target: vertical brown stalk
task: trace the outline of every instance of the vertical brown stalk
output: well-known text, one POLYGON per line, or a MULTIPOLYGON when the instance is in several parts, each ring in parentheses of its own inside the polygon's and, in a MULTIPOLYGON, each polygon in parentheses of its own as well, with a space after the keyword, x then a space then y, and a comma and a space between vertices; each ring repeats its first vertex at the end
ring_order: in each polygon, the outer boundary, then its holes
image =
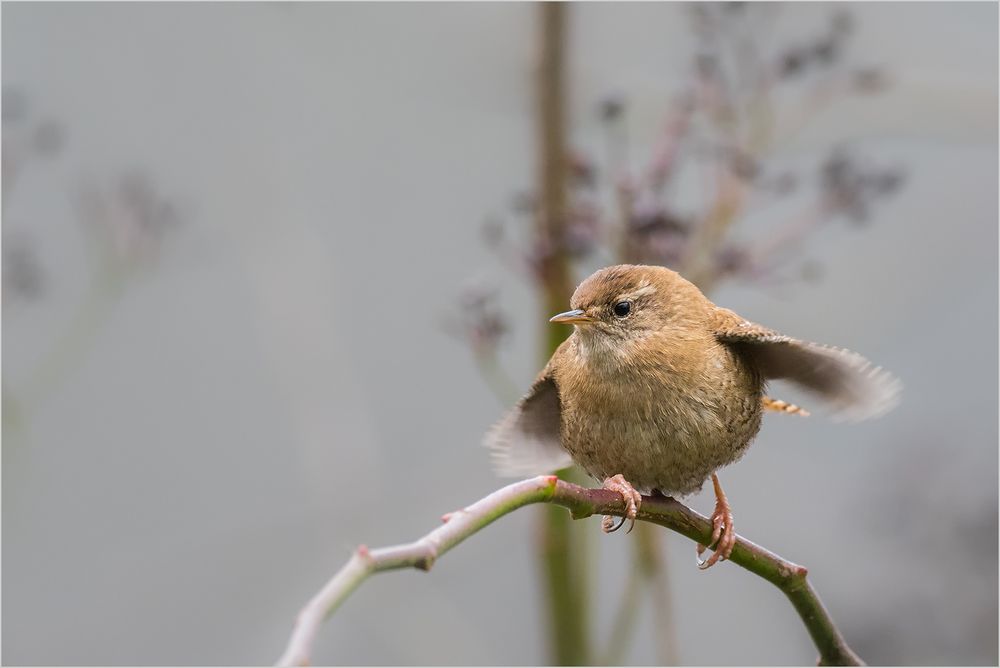
POLYGON ((672 666, 680 665, 673 601, 666 554, 661 548, 659 535, 644 525, 637 525, 634 549, 636 567, 641 568, 644 576, 648 580, 653 609, 655 629, 654 637, 657 660, 661 665, 672 666))
MULTIPOLYGON (((566 3, 546 2, 538 5, 540 25, 540 59, 537 83, 539 203, 536 225, 537 268, 542 298, 544 331, 541 361, 543 365, 569 333, 568 328, 551 327, 546 321, 550 315, 565 310, 573 286, 569 262, 564 245, 567 210, 566 85, 565 80, 566 3)), ((586 549, 579 527, 571 526, 570 518, 556 507, 546 507, 541 518, 539 556, 547 613, 551 663, 558 665, 586 665, 589 661, 586 549)))
MULTIPOLYGON (((537 233, 539 245, 539 267, 544 293, 545 314, 549 315, 564 310, 573 286, 570 274, 569 261, 564 248, 565 229, 567 222, 567 165, 565 93, 565 5, 555 2, 540 3, 541 35, 541 53, 537 84, 539 149, 538 161, 540 198, 537 221, 537 233)), ((568 334, 566 328, 553 328, 545 325, 547 345, 544 356, 544 362, 568 334)))

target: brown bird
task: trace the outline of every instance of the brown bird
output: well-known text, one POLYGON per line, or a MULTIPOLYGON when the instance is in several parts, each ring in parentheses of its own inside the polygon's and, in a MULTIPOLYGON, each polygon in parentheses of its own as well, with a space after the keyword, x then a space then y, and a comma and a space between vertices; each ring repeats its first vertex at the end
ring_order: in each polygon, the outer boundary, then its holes
MULTIPOLYGON (((697 492, 710 477, 716 494, 711 546, 714 554, 698 564, 704 569, 729 556, 735 543, 732 512, 716 473, 720 468, 740 459, 759 430, 764 409, 807 415, 803 408, 764 396, 767 380, 789 380, 822 398, 840 417, 857 420, 880 415, 896 405, 900 384, 893 377, 853 352, 797 340, 753 323, 709 301, 698 288, 672 270, 658 266, 620 265, 601 269, 581 283, 571 298, 569 311, 554 316, 550 321, 575 325, 574 333, 560 345, 525 397, 485 436, 498 472, 504 475, 533 475, 563 468, 575 462, 609 489, 622 493, 632 528, 644 493, 679 497, 697 492)), ((601 523, 605 532, 617 531, 626 519, 614 525, 610 516, 601 523)), ((698 545, 699 559, 706 548, 698 545)))

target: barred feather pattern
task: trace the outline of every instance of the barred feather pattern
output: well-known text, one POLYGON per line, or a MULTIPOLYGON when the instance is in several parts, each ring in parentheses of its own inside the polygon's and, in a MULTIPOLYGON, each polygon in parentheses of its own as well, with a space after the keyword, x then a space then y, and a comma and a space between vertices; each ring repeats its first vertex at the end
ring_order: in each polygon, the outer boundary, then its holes
POLYGON ((765 410, 790 414, 794 414, 806 417, 810 415, 808 411, 797 405, 782 400, 774 399, 765 395, 762 399, 762 405, 765 410))

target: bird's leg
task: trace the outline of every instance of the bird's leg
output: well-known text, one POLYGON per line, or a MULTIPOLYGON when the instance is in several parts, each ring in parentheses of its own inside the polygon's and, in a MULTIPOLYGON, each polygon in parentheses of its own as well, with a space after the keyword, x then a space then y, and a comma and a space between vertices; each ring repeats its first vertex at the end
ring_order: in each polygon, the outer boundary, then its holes
POLYGON ((697 545, 698 567, 703 570, 709 568, 721 559, 728 559, 735 544, 736 536, 733 527, 733 515, 726 496, 716 473, 711 475, 716 497, 715 509, 711 517, 713 530, 709 546, 715 552, 706 560, 701 560, 701 556, 707 547, 701 544, 697 545))
POLYGON ((794 404, 766 396, 762 396, 762 407, 766 410, 791 414, 796 414, 805 417, 811 415, 808 411, 794 404))
POLYGON ((631 522, 627 534, 631 531, 634 526, 638 511, 641 504, 641 495, 620 473, 604 480, 602 487, 621 494, 626 504, 626 514, 616 526, 614 522, 614 517, 606 514, 602 520, 602 530, 607 534, 618 530, 625 522, 627 518, 631 522))

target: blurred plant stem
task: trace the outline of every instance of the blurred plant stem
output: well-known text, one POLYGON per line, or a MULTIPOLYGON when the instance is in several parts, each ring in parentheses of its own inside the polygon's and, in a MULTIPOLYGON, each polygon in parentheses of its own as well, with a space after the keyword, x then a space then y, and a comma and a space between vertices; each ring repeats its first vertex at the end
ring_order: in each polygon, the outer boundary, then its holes
MULTIPOLYGON (((609 666, 624 665, 627 653, 632 632, 638 618, 640 609, 638 604, 643 588, 644 573, 633 567, 628 572, 626 583, 610 629, 610 634, 607 648, 600 656, 599 665, 609 666)), ((641 525, 636 527, 637 533, 642 529, 641 525)))
MULTIPOLYGON (((536 268, 542 293, 543 341, 540 358, 543 366, 568 335, 569 329, 548 326, 548 317, 565 309, 573 287, 569 261, 563 242, 567 220, 567 170, 565 59, 567 4, 547 2, 538 5, 540 30, 540 58, 537 82, 539 206, 536 215, 536 236, 540 250, 536 268)), ((587 538, 581 527, 572 526, 566 513, 555 507, 545 507, 540 516, 540 539, 538 543, 538 556, 548 616, 549 662, 558 665, 588 665, 591 661, 589 634, 589 587, 587 538)), ((569 470, 557 472, 561 477, 568 478, 569 470)))
POLYGON ((71 320, 59 334, 52 346, 23 384, 17 400, 19 424, 26 424, 32 411, 57 387, 62 379, 82 360, 121 294, 124 283, 122 270, 112 262, 104 262, 98 266, 84 299, 77 307, 71 320))
POLYGON ((499 362, 494 351, 475 353, 474 357, 481 375, 495 395, 502 406, 509 407, 517 401, 520 395, 520 390, 507 373, 505 369, 499 362))
POLYGON ((607 648, 600 658, 599 665, 622 665, 626 661, 629 642, 639 616, 641 595, 645 592, 649 592, 652 604, 655 631, 656 653, 659 665, 679 665, 678 645, 666 559, 659 543, 659 533, 653 525, 642 523, 636 525, 633 537, 634 565, 629 571, 626 583, 611 629, 607 648))
POLYGON ((728 172, 722 172, 719 177, 718 193, 704 222, 695 229, 686 259, 679 271, 707 295, 720 277, 715 260, 717 252, 725 240, 728 230, 740 211, 744 199, 742 186, 734 176, 728 172))
POLYGON ((654 621, 657 631, 654 635, 655 641, 655 649, 658 660, 664 665, 681 665, 673 602, 673 596, 669 578, 668 561, 659 541, 659 535, 653 527, 644 524, 640 526, 636 541, 636 553, 641 556, 642 572, 652 585, 649 589, 651 593, 654 621))

